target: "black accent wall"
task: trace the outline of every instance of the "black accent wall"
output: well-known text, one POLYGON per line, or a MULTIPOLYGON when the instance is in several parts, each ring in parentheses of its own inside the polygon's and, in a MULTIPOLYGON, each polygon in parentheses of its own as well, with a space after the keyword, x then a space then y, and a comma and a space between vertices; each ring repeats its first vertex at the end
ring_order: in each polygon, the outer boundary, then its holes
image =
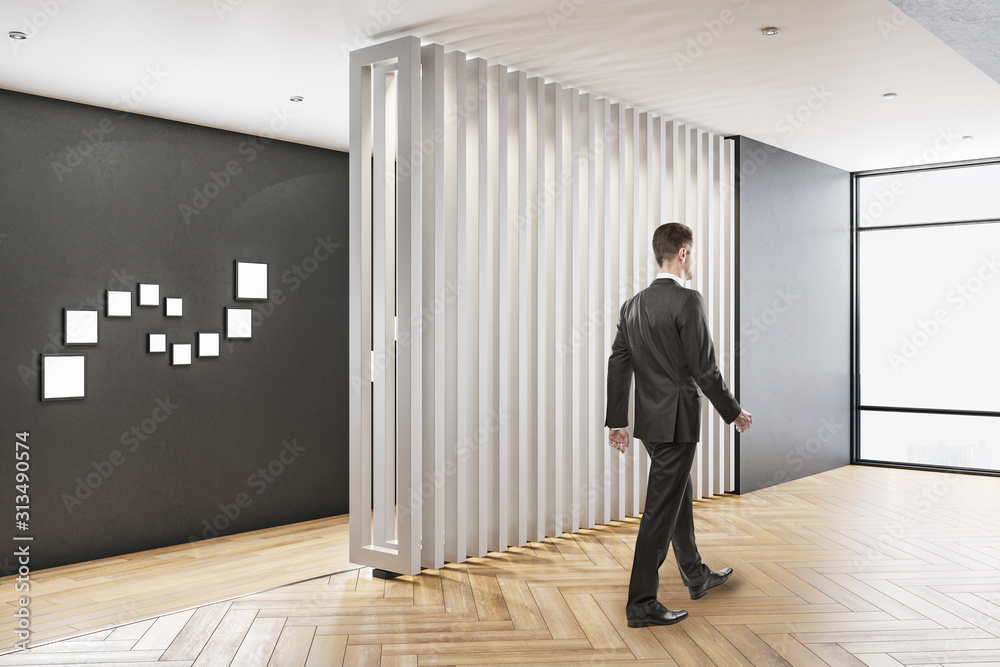
MULTIPOLYGON (((15 433, 30 432, 30 524, 32 570, 334 515, 348 512, 348 154, 0 90, 0 264, 3 268, 0 406, 5 455, 0 458, 0 501, 6 513, 0 541, 11 545, 15 433), (42 352, 84 352, 87 356, 87 399, 40 402, 38 363, 42 352), (169 342, 194 342, 197 331, 222 332, 221 356, 173 368, 168 355, 146 353, 148 332, 165 332, 169 342), (267 262, 271 299, 260 303, 234 302, 234 260, 267 262), (69 307, 100 309, 98 346, 63 346, 62 309, 69 307), (159 283, 162 296, 183 297, 183 318, 164 318, 163 309, 136 306, 137 282, 159 283), (226 341, 223 314, 225 306, 254 308, 253 339, 226 341), (133 291, 132 318, 104 317, 105 289, 133 291)), ((295 104, 287 103, 264 122, 261 133, 295 121, 295 104)), ((10 548, 0 555, 0 575, 14 571, 10 548)))
POLYGON ((744 137, 737 138, 739 205, 739 400, 755 419, 750 431, 740 436, 738 491, 744 493, 850 464, 850 173, 744 137))

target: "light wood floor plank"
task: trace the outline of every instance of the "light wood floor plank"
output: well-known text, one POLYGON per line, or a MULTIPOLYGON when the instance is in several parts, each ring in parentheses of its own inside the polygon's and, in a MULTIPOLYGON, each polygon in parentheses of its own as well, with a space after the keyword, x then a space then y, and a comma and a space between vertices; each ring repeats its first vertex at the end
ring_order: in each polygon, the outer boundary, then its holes
POLYGON ((348 639, 347 635, 330 635, 322 636, 316 635, 311 645, 305 667, 330 667, 336 665, 346 664, 345 659, 348 639))
POLYGON ((227 612, 195 661, 194 667, 211 667, 219 665, 226 665, 232 662, 256 616, 256 612, 252 610, 231 610, 227 612))
POLYGON ((233 659, 232 664, 249 667, 266 667, 279 639, 285 619, 267 619, 255 618, 233 659))
POLYGON ((296 667, 306 664, 315 633, 315 626, 306 626, 302 627, 283 627, 268 663, 268 667, 296 667))

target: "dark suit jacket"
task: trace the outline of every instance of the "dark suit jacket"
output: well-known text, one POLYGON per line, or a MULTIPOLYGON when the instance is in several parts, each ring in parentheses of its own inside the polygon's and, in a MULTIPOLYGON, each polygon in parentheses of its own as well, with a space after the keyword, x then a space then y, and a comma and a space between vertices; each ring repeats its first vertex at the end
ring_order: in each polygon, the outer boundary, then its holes
POLYGON ((700 438, 701 394, 707 396, 728 425, 741 414, 741 407, 727 387, 718 368, 701 294, 678 284, 670 278, 659 278, 622 304, 617 334, 608 363, 608 374, 606 428, 619 428, 628 425, 629 391, 633 373, 635 377, 635 422, 633 437, 648 442, 697 442, 700 438))

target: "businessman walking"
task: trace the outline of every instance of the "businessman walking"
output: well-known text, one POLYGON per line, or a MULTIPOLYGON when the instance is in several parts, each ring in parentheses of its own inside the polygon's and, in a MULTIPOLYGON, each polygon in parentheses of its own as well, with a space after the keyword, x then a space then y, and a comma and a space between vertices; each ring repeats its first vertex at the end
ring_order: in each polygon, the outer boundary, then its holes
POLYGON ((679 222, 660 225, 653 234, 652 247, 660 272, 648 287, 626 301, 621 308, 617 334, 608 363, 607 425, 610 443, 622 453, 628 448, 628 404, 631 379, 635 376, 635 413, 634 438, 641 439, 651 459, 645 505, 636 542, 626 612, 629 628, 674 624, 686 618, 688 612, 669 610, 657 601, 658 571, 672 542, 679 571, 692 599, 700 599, 710 589, 727 581, 733 568, 713 572, 701 560, 695 541, 690 472, 700 434, 701 394, 706 395, 728 425, 734 422, 741 433, 750 427, 752 419, 729 391, 718 368, 701 294, 682 285, 693 276, 695 262, 692 230, 679 222))

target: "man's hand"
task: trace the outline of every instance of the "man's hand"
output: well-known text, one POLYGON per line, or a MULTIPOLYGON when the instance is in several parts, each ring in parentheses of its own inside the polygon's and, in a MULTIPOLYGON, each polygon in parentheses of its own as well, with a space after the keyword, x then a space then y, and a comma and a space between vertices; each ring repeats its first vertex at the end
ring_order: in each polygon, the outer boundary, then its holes
POLYGON ((736 429, 737 431, 742 433, 749 429, 752 423, 752 417, 750 413, 743 409, 735 421, 736 429))
POLYGON ((629 436, 626 429, 611 429, 609 435, 609 441, 611 445, 621 453, 625 452, 628 446, 629 440, 629 436))

